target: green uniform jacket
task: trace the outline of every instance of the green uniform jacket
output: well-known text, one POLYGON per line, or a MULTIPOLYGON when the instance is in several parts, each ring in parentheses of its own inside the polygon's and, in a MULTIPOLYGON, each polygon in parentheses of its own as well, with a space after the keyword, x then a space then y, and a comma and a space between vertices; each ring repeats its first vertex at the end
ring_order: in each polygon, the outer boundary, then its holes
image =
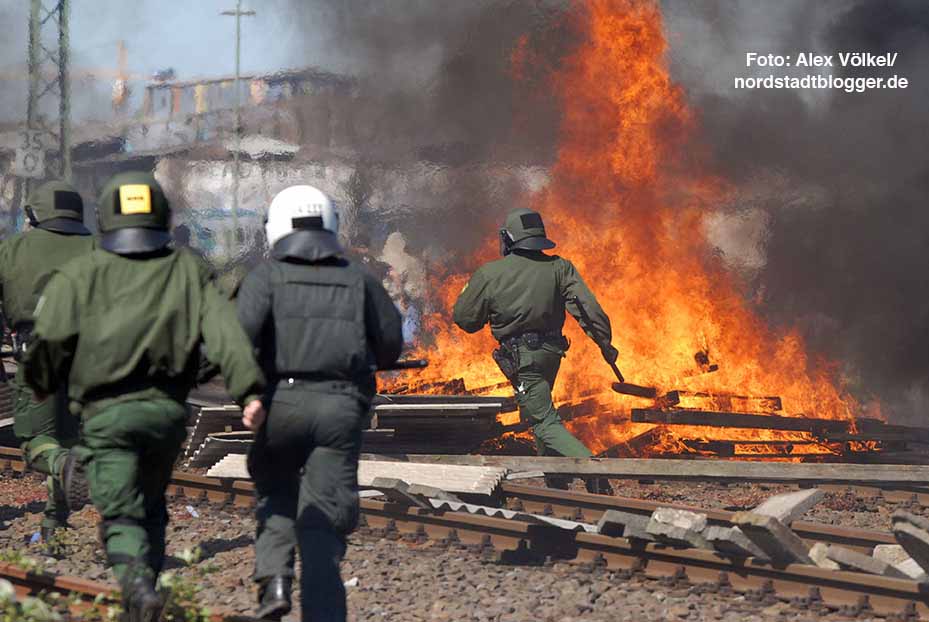
POLYGON ((205 263, 186 250, 169 251, 140 258, 126 257, 98 249, 55 271, 36 307, 33 339, 24 357, 25 379, 38 394, 52 394, 60 383, 67 379, 72 410, 83 410, 85 417, 120 401, 168 398, 183 402, 196 380, 201 342, 205 344, 206 357, 221 367, 229 393, 241 404, 256 398, 263 392, 265 380, 255 360, 250 342, 236 319, 235 306, 222 294, 205 263))
POLYGON ((91 235, 67 235, 42 229, 33 229, 26 232, 16 234, 0 244, 0 281, 3 309, 9 327, 13 328, 22 323, 31 321, 42 287, 53 271, 74 258, 87 253, 95 246, 91 235))
POLYGON ((454 306, 453 321, 468 333, 478 332, 489 321, 493 336, 499 341, 530 331, 560 334, 564 323, 566 310, 575 317, 586 334, 602 348, 610 344, 612 336, 609 319, 570 261, 536 251, 516 250, 501 259, 483 265, 474 274, 459 296, 454 306), (579 299, 588 317, 584 316, 573 301, 575 297, 579 299))

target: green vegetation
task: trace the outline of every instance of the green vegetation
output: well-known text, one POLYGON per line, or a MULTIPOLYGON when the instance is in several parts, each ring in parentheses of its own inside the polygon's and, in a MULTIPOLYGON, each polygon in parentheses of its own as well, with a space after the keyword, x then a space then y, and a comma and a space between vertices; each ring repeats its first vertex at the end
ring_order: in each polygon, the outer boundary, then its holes
POLYGON ((175 572, 163 572, 159 578, 159 587, 165 594, 165 607, 161 619, 165 622, 205 622, 209 619, 210 613, 209 608, 199 606, 201 588, 199 584, 206 575, 216 571, 216 567, 212 565, 202 567, 196 564, 202 559, 202 551, 199 546, 179 552, 176 556, 183 561, 192 572, 192 576, 183 577, 175 572))

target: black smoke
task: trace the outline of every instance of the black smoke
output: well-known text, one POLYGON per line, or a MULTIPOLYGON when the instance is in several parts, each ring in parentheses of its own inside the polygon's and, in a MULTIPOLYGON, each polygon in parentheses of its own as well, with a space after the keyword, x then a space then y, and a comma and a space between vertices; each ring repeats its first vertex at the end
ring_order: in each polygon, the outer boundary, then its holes
MULTIPOLYGON (((325 0, 313 3, 291 2, 288 15, 325 39, 323 46, 345 71, 358 78, 357 97, 350 113, 352 140, 375 183, 392 169, 413 164, 424 167, 422 173, 444 178, 445 182, 431 184, 431 194, 419 196, 408 212, 417 214, 418 223, 404 222, 403 229, 415 249, 454 247, 463 259, 494 235, 504 213, 526 200, 524 185, 516 181, 515 167, 547 166, 554 160, 560 113, 545 81, 551 67, 564 56, 571 40, 562 19, 567 8, 563 1, 477 0, 450 3, 427 0, 398 0, 387 3, 364 0, 325 0), (515 80, 513 59, 520 49, 532 56, 525 73, 515 80)), ((311 54, 320 48, 320 41, 307 41, 300 64, 313 64, 311 54)))
POLYGON ((685 84, 701 117, 704 141, 712 147, 715 170, 737 186, 757 186, 760 179, 777 178, 763 204, 768 220, 764 265, 754 273, 754 285, 762 309, 772 320, 784 325, 800 325, 815 350, 841 362, 858 397, 878 396, 896 421, 921 421, 929 401, 929 151, 925 145, 929 130, 929 6, 923 0, 879 0, 769 3, 717 1, 694 7, 668 1, 669 31, 691 42, 693 54, 675 55, 675 74, 685 84), (874 90, 863 93, 820 93, 780 90, 736 91, 731 83, 735 75, 754 75, 743 65, 746 51, 792 54, 803 51, 836 55, 840 52, 899 53, 895 68, 833 68, 834 75, 846 77, 903 76, 910 81, 906 90, 874 90))

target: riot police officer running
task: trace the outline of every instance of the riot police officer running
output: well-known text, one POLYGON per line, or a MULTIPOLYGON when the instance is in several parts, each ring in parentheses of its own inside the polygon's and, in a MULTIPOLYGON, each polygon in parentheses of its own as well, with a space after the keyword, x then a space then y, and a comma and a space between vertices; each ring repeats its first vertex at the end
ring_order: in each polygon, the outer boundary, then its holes
MULTIPOLYGON (((51 181, 43 184, 30 194, 24 208, 31 230, 13 236, 0 245, 0 281, 5 319, 14 334, 14 354, 17 359, 32 330, 34 310, 41 290, 54 270, 93 249, 93 239, 83 222, 83 201, 75 189, 64 181, 51 181)), ((13 390, 14 432, 20 441, 25 460, 30 467, 48 476, 48 498, 41 526, 43 540, 48 541, 57 529, 66 527, 69 512, 60 483, 60 475, 66 462, 69 447, 76 442, 78 434, 78 418, 68 412, 67 391, 63 383, 54 396, 44 400, 37 400, 23 378, 23 367, 19 366, 11 384, 13 390)))
POLYGON ((346 598, 338 567, 346 548, 345 537, 355 528, 358 518, 357 469, 363 428, 375 390, 374 369, 394 364, 402 349, 401 316, 381 284, 344 255, 338 239, 338 213, 330 198, 312 186, 294 186, 281 191, 269 206, 266 227, 270 258, 257 266, 242 282, 237 301, 240 322, 256 347, 269 383, 267 419, 246 417, 246 424, 258 432, 247 463, 257 491, 256 581, 259 585, 258 618, 279 619, 290 610, 295 548, 298 544, 302 563, 301 604, 303 620, 318 622, 346 620, 346 598))
MULTIPOLYGON (((592 452, 565 428, 552 401, 552 390, 561 362, 569 345, 562 333, 566 310, 575 318, 588 336, 598 345, 605 360, 614 364, 619 353, 611 344, 611 327, 609 319, 571 262, 560 257, 541 252, 555 247, 555 243, 548 239, 540 213, 526 209, 517 209, 508 215, 500 232, 503 258, 483 265, 475 272, 454 305, 453 321, 466 332, 474 333, 489 323, 493 335, 500 343, 500 348, 494 351, 494 359, 514 387, 522 421, 530 423, 540 455, 590 457, 592 452)), ((588 481, 588 489, 605 492, 606 482, 588 481)), ((566 486, 564 480, 547 478, 552 486, 566 486)))
POLYGON ((146 173, 120 173, 105 186, 97 208, 101 247, 59 268, 50 279, 35 309, 35 329, 24 355, 24 378, 38 395, 51 394, 67 383, 69 397, 82 416, 81 442, 89 454, 87 470, 92 500, 102 518, 101 530, 108 560, 120 584, 129 622, 149 622, 158 618, 162 603, 153 586, 164 562, 167 516, 165 494, 174 463, 186 434, 186 399, 200 369, 201 343, 208 360, 221 368, 230 395, 245 407, 246 416, 263 416, 260 399, 266 385, 249 342, 235 316, 235 307, 219 289, 204 263, 188 251, 169 248, 170 206, 154 176, 146 173))

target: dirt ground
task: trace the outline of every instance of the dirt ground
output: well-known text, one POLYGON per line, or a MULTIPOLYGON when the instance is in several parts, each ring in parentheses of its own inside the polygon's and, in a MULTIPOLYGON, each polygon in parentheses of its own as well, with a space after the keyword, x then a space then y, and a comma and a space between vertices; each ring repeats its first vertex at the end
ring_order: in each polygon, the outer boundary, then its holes
MULTIPOLYGON (((350 620, 444 621, 483 620, 504 622, 541 621, 686 620, 731 621, 834 621, 850 619, 835 612, 798 609, 779 601, 754 602, 742 596, 707 593, 697 586, 669 587, 645 578, 622 579, 618 574, 560 563, 547 566, 519 566, 503 564, 460 549, 443 550, 429 543, 418 545, 381 539, 361 531, 351 537, 342 575, 348 585, 350 620)), ((168 568, 200 586, 202 603, 228 611, 250 613, 254 605, 254 591, 250 576, 254 560, 253 539, 254 521, 250 513, 175 501, 170 507, 168 568), (189 566, 182 561, 183 551, 197 546, 202 550, 201 560, 189 566)), ((61 540, 62 553, 51 557, 40 543, 30 543, 40 524, 44 487, 36 476, 0 478, 0 550, 15 550, 40 560, 49 571, 111 582, 97 538, 97 515, 91 507, 72 516, 72 527, 61 540)), ((614 486, 626 496, 720 508, 738 509, 752 507, 768 496, 790 489, 780 486, 615 482, 614 486)), ((804 519, 887 531, 896 504, 832 493, 804 519)), ((287 620, 300 620, 295 612, 287 620)))

